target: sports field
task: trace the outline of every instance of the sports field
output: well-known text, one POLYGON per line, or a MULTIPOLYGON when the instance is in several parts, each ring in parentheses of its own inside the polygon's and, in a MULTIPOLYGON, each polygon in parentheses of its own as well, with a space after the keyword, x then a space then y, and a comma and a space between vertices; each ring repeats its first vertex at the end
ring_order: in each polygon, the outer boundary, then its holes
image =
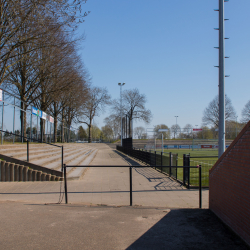
MULTIPOLYGON (((209 171, 213 166, 218 159, 218 150, 210 150, 212 149, 206 150, 207 149, 200 150, 196 150, 192 151, 192 149, 166 149, 163 151, 167 153, 171 152, 173 154, 178 154, 178 166, 183 166, 183 154, 190 154, 190 166, 194 166, 201 165, 202 167, 202 186, 207 187, 209 186, 209 171), (201 158, 191 158, 193 157, 203 157, 201 158), (207 156, 214 156, 213 158, 209 157, 207 156)), ((198 186, 199 182, 199 173, 198 169, 194 168, 190 169, 190 185, 193 186, 198 186)), ((183 181, 183 169, 178 167, 177 172, 177 179, 183 181)), ((158 152, 162 152, 159 148, 158 152)))

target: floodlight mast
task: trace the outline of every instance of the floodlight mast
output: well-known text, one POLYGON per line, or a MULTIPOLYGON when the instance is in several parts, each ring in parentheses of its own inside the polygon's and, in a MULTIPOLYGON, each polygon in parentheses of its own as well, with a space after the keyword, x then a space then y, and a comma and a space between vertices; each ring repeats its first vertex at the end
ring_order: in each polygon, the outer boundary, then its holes
POLYGON ((225 62, 224 64, 225 57, 224 40, 225 42, 224 32, 225 34, 224 27, 224 0, 219 0, 219 130, 218 151, 218 157, 219 157, 224 153, 225 149, 225 62))

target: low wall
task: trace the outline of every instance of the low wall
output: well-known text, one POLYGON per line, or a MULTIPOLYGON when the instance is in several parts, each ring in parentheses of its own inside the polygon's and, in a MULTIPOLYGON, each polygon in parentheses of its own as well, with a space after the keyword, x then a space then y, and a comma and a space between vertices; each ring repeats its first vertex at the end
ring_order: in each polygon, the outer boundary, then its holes
POLYGON ((210 176, 209 183, 210 187, 209 194, 209 208, 226 224, 234 231, 250 246, 250 150, 250 121, 243 129, 236 139, 232 143, 222 156, 220 158, 210 171, 210 176))

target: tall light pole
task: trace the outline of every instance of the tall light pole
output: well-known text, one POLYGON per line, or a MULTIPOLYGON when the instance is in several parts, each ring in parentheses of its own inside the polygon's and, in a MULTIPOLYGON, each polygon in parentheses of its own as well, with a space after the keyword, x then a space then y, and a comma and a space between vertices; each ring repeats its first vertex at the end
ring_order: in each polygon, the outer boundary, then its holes
POLYGON ((123 140, 122 135, 122 86, 126 85, 124 84, 126 83, 118 83, 118 84, 120 87, 120 108, 121 122, 121 147, 122 145, 122 138, 123 140))
POLYGON ((224 32, 225 34, 224 27, 224 21, 228 20, 229 19, 224 19, 224 2, 228 2, 228 0, 219 0, 219 9, 214 10, 219 12, 219 28, 215 28, 215 30, 219 30, 219 47, 214 47, 219 50, 219 66, 215 66, 219 68, 219 120, 218 151, 218 157, 219 157, 224 153, 225 149, 225 77, 227 77, 225 74, 225 64, 224 62, 226 57, 225 56, 225 48, 224 50, 225 39, 229 39, 224 37, 224 32))
POLYGON ((175 134, 177 130, 177 120, 178 116, 174 116, 176 117, 176 126, 174 136, 174 140, 175 138, 175 134))

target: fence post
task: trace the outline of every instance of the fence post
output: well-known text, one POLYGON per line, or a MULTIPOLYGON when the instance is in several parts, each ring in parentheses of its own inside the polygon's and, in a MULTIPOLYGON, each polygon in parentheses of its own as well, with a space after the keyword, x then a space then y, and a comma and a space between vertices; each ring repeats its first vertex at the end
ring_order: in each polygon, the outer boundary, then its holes
POLYGON ((2 91, 2 106, 3 104, 2 109, 2 126, 1 139, 1 143, 3 146, 3 140, 4 134, 3 129, 4 131, 4 91, 2 91))
MULTIPOLYGON (((185 185, 185 176, 186 178, 185 173, 185 167, 183 167, 183 185, 185 185)), ((186 166, 186 154, 183 154, 183 166, 186 166)))
POLYGON ((130 165, 129 169, 130 169, 129 173, 130 171, 129 176, 130 174, 130 206, 132 206, 132 168, 130 165))
POLYGON ((161 172, 162 174, 162 170, 163 158, 163 152, 161 152, 161 172))
POLYGON ((27 162, 29 162, 29 140, 27 140, 27 162))
POLYGON ((156 150, 155 152, 155 170, 156 168, 157 163, 156 158, 156 150))
POLYGON ((202 206, 202 177, 201 179, 202 173, 202 168, 200 164, 199 167, 199 207, 201 210, 202 206))
POLYGON ((67 188, 67 181, 66 177, 67 179, 66 172, 66 166, 64 163, 64 169, 63 167, 64 171, 64 181, 65 195, 65 203, 68 204, 67 188))
POLYGON ((172 154, 170 151, 169 156, 169 165, 170 167, 169 174, 171 178, 171 173, 172 159, 172 154))
POLYGON ((63 173, 63 168, 64 164, 62 163, 64 162, 63 159, 63 147, 62 145, 61 158, 61 170, 63 173))
MULTIPOLYGON (((187 173, 188 177, 187 175, 188 179, 188 184, 187 188, 190 189, 190 168, 187 168, 187 173)), ((186 160, 188 165, 186 166, 190 166, 190 155, 187 155, 187 156, 186 160)))

